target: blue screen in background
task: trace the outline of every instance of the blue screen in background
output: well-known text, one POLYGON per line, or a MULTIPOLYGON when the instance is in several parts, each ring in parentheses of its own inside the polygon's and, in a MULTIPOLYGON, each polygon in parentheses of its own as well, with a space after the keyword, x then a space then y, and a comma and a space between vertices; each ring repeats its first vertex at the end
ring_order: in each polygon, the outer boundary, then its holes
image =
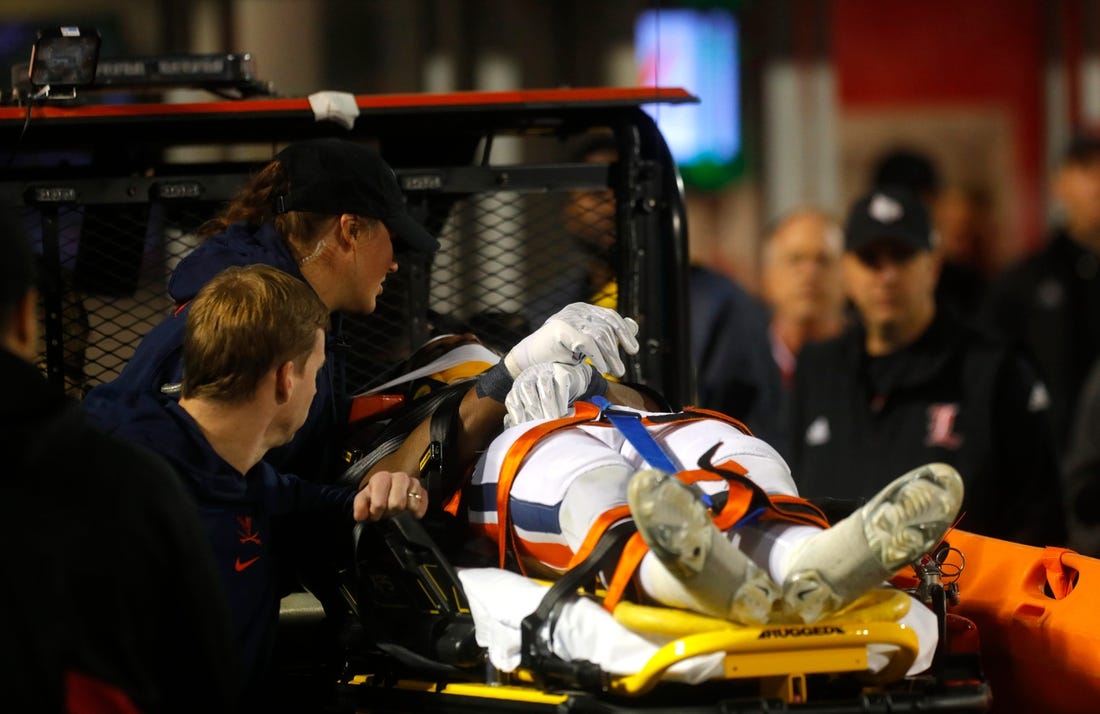
POLYGON ((699 105, 649 105, 644 108, 656 121, 686 182, 702 188, 715 188, 735 177, 741 157, 741 128, 738 26, 734 15, 724 10, 665 9, 643 11, 635 24, 635 52, 639 86, 684 88, 700 99, 699 105))

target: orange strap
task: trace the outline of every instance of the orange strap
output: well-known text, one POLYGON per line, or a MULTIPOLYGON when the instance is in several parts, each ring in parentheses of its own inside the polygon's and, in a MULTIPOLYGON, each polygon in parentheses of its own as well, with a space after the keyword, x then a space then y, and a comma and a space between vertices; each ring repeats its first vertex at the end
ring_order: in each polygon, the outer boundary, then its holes
POLYGON ((775 519, 792 521, 806 525, 813 525, 824 529, 832 526, 820 508, 809 501, 800 497, 787 495, 771 495, 769 499, 776 512, 767 512, 762 516, 762 520, 771 520, 775 519))
MULTIPOLYGON (((769 496, 747 477, 747 470, 734 460, 729 460, 712 470, 699 468, 678 473, 677 477, 689 484, 705 479, 722 478, 729 482, 729 493, 722 511, 714 517, 718 529, 727 530, 755 509, 763 509, 761 520, 785 520, 827 528, 829 524, 820 510, 804 499, 791 496, 769 496)), ((595 422, 600 417, 600 409, 595 405, 585 402, 575 402, 574 415, 546 422, 529 429, 514 442, 503 459, 497 485, 498 556, 500 568, 506 567, 508 544, 518 555, 517 540, 510 521, 510 491, 519 468, 534 445, 549 434, 578 424, 595 422)), ((689 408, 674 414, 641 417, 644 425, 653 426, 708 419, 721 421, 751 436, 751 431, 740 421, 718 412, 695 408, 689 408)), ((570 561, 570 567, 579 562, 590 552, 601 535, 615 521, 629 516, 628 508, 623 506, 603 513, 586 536, 581 548, 570 561)), ((517 565, 522 573, 527 574, 523 565, 517 556, 517 565)), ((625 583, 620 586, 619 597, 625 587, 625 583)))
POLYGON ((606 532, 610 526, 619 521, 631 517, 629 505, 622 505, 606 511, 599 516, 590 528, 581 546, 570 560, 566 568, 571 569, 584 560, 592 551, 600 539, 606 532))
MULTIPOLYGON (((556 431, 583 423, 595 422, 600 416, 600 409, 596 405, 582 401, 574 403, 574 415, 546 422, 529 429, 512 444, 502 461, 497 487, 498 558, 500 567, 504 568, 507 561, 507 550, 510 542, 513 552, 518 553, 516 538, 510 522, 510 493, 516 474, 530 451, 541 439, 556 431)), ((732 425, 745 433, 750 433, 746 426, 737 420, 717 412, 699 409, 688 409, 683 412, 663 416, 642 418, 643 424, 652 425, 709 419, 716 419, 732 425)), ((580 551, 571 559, 570 566, 583 559, 610 525, 616 520, 630 515, 626 506, 604 513, 587 535, 580 551), (621 515, 610 517, 620 510, 626 511, 621 515)), ((523 565, 517 556, 517 565, 522 573, 527 574, 523 565)), ((611 428, 610 424, 600 424, 611 428)))
MULTIPOLYGON (((594 405, 584 402, 576 402, 574 406, 575 415, 536 425, 524 433, 511 445, 502 462, 497 487, 498 554, 500 567, 505 568, 507 560, 507 548, 510 541, 514 553, 518 553, 514 531, 511 526, 509 505, 510 493, 515 477, 522 463, 534 445, 546 436, 556 431, 578 424, 592 421, 599 417, 599 409, 594 405)), ((522 563, 517 556, 517 564, 522 574, 527 575, 522 563)))
POLYGON ((656 425, 678 423, 686 421, 694 421, 707 419, 721 421, 736 428, 747 435, 753 436, 751 430, 742 422, 734 418, 716 411, 694 407, 686 407, 682 411, 668 414, 642 417, 643 424, 650 425, 656 425))
POLYGON ((727 500, 720 512, 713 515, 715 526, 722 531, 729 530, 745 517, 760 509, 760 520, 781 520, 827 528, 829 524, 821 511, 807 500, 795 496, 767 494, 747 476, 747 469, 734 460, 730 459, 718 465, 681 472, 675 475, 689 485, 699 481, 722 479, 728 483, 727 500))
POLYGON ((649 549, 640 534, 635 532, 625 545, 617 566, 613 574, 602 604, 605 610, 611 612, 622 599, 626 587, 631 581, 641 561, 649 549))
POLYGON ((443 507, 443 511, 457 517, 460 509, 462 498, 463 488, 456 488, 454 492, 443 507))
MULTIPOLYGON (((747 514, 750 508, 763 497, 766 511, 762 518, 773 518, 828 528, 829 524, 816 508, 803 499, 791 496, 768 496, 758 487, 746 478, 747 470, 732 459, 723 464, 729 486, 727 501, 723 508, 714 518, 715 526, 721 530, 727 530, 747 514)), ((632 580, 642 559, 649 550, 640 533, 635 533, 625 546, 605 595, 603 606, 610 613, 621 600, 627 586, 632 580)), ((687 483, 724 477, 717 474, 699 469, 675 475, 687 483)), ((592 537, 591 530, 586 539, 586 546, 592 537)))
POLYGON ((1076 583, 1077 571, 1065 565, 1061 560, 1066 553, 1076 552, 1068 549, 1050 546, 1044 549, 1041 558, 1043 564, 1047 574, 1047 583, 1054 599, 1059 600, 1064 599, 1073 589, 1076 583))
POLYGON ((744 517, 751 512, 754 500, 755 492, 740 482, 729 480, 727 500, 720 512, 713 517, 715 526, 720 530, 725 531, 730 529, 744 517))

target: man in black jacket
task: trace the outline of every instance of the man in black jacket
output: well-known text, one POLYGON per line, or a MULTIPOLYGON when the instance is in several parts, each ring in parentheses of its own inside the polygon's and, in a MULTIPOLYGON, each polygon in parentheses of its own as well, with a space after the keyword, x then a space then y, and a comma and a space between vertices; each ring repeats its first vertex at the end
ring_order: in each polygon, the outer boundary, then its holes
POLYGON ((237 674, 226 605, 215 574, 212 559, 192 503, 167 465, 156 456, 88 427, 79 407, 50 386, 31 362, 37 357, 38 334, 30 249, 13 222, 0 217, 0 389, 0 450, 7 464, 0 474, 0 540, 6 545, 0 563, 0 687, 4 711, 226 712, 235 709, 237 674))
POLYGON ((855 203, 845 227, 844 275, 846 288, 861 322, 837 338, 804 348, 796 377, 791 468, 803 497, 840 499, 839 511, 873 495, 891 475, 934 460, 951 464, 961 473, 967 487, 960 527, 977 533, 1038 545, 1060 545, 1064 540, 1061 489, 1056 455, 1047 419, 1048 400, 1044 386, 1016 353, 970 329, 946 312, 937 312, 934 294, 939 265, 928 214, 918 199, 905 189, 879 188, 855 203))
POLYGON ((1034 360, 1051 393, 1051 421, 1059 447, 1065 447, 1068 441, 1079 393, 1091 366, 1100 355, 1100 137, 1084 135, 1072 140, 1054 179, 1054 197, 1062 212, 1063 222, 1042 250, 1009 269, 993 283, 983 311, 983 319, 1012 341, 1020 345, 1034 360))

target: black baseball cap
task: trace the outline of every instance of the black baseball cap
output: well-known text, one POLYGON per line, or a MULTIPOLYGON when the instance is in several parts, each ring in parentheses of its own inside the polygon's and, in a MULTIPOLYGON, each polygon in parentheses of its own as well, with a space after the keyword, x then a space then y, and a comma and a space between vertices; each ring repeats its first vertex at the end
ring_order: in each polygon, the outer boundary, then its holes
POLYGON ((289 176, 289 192, 276 197, 276 212, 305 211, 326 214, 353 214, 379 219, 389 230, 395 240, 416 251, 430 253, 438 249, 440 243, 407 213, 404 197, 394 172, 375 150, 360 144, 335 138, 319 138, 292 143, 277 154, 276 159, 287 168, 289 176))
POLYGON ((849 213, 845 226, 845 250, 856 252, 875 240, 898 240, 915 250, 931 250, 933 246, 933 232, 928 212, 923 203, 909 190, 895 186, 877 188, 857 201, 849 213))
POLYGON ((891 186, 899 186, 909 189, 919 196, 933 196, 939 192, 942 186, 940 175, 931 157, 920 151, 904 148, 897 148, 885 154, 879 160, 873 173, 872 187, 891 186))

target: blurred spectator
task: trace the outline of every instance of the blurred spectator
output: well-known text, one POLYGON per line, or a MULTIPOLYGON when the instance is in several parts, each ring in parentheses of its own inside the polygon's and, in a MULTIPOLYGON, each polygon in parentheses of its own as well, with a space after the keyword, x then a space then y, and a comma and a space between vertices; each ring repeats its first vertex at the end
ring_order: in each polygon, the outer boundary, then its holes
POLYGON ((1065 445, 1068 441, 1077 398, 1088 371, 1100 353, 1100 136, 1079 136, 1071 142, 1055 177, 1053 187, 1054 198, 1062 211, 1062 220, 1043 249, 1012 267, 996 279, 983 312, 983 319, 1010 339, 1023 347, 1035 360, 1050 392, 1052 420, 1058 444, 1065 445))
POLYGON ((768 341, 768 321, 766 307, 738 284, 721 273, 693 264, 689 276, 691 353, 697 376, 698 406, 731 415, 745 422, 757 437, 772 444, 782 439, 781 407, 782 388, 778 372, 773 363, 768 341))
MULTIPOLYGON (((769 442, 777 438, 781 392, 778 375, 772 364, 767 339, 767 313, 762 303, 725 274, 697 265, 691 265, 689 277, 691 355, 697 378, 697 405, 725 413, 745 422, 761 438, 769 442)), ((618 292, 616 277, 615 201, 611 191, 577 191, 566 205, 566 226, 584 248, 589 257, 582 299, 601 306, 617 310, 618 292)), ((594 137, 577 152, 577 161, 611 163, 618 161, 618 149, 614 137, 610 134, 594 137)))
MULTIPOLYGON (((803 209, 788 214, 768 231, 763 243, 762 294, 771 311, 769 333, 772 356, 781 377, 783 388, 780 428, 784 428, 789 421, 789 393, 793 388, 797 356, 805 343, 834 337, 843 330, 845 323, 845 302, 840 265, 843 242, 842 230, 833 218, 817 210, 803 209)), ((789 450, 789 434, 784 431, 772 444, 784 454, 789 450)))
POLYGON ((945 462, 955 467, 967 482, 961 527, 975 532, 1037 545, 1060 544, 1064 541, 1061 492, 1057 461, 1047 422, 1045 390, 1024 361, 1010 350, 969 327, 951 313, 937 309, 934 294, 939 258, 933 249, 931 221, 923 205, 910 191, 883 187, 857 201, 845 223, 844 285, 858 312, 859 323, 837 338, 804 346, 796 374, 791 468, 801 493, 809 498, 834 497, 848 502, 828 504, 834 515, 873 495, 892 475, 928 462, 945 462))
POLYGON ((55 391, 32 364, 37 354, 36 290, 32 287, 31 251, 15 225, 4 217, 0 226, 0 378, 5 396, 0 402, 0 444, 7 464, 0 479, 0 538, 5 544, 4 579, 0 594, 0 676, 4 711, 159 712, 226 712, 235 708, 237 677, 227 609, 195 508, 167 464, 151 453, 126 444, 89 427, 78 404, 55 391))
MULTIPOLYGON (((571 191, 565 206, 565 227, 585 256, 585 267, 582 285, 578 286, 580 298, 593 304, 612 309, 617 308, 618 294, 615 272, 617 263, 616 246, 616 209, 613 191, 609 189, 594 191, 571 191)), ((574 157, 577 162, 611 164, 618 160, 618 149, 614 136, 607 134, 592 138, 577 150, 574 157)))
POLYGON ((940 193, 932 209, 934 222, 939 238, 937 247, 942 257, 942 267, 936 290, 936 299, 941 306, 955 310, 962 318, 971 319, 976 317, 987 289, 986 268, 986 252, 991 241, 990 198, 986 192, 976 188, 949 186, 940 193))
POLYGON ((982 299, 986 283, 981 264, 980 243, 975 231, 985 204, 981 203, 981 194, 952 186, 946 188, 934 161, 926 154, 915 150, 900 148, 884 154, 877 163, 873 172, 871 188, 893 186, 905 188, 918 197, 930 213, 939 238, 934 244, 940 255, 940 274, 937 282, 935 295, 938 305, 949 309, 968 319, 974 316, 982 299))
POLYGON ((880 156, 873 169, 872 187, 894 186, 906 188, 927 206, 933 204, 939 195, 942 188, 942 180, 939 171, 930 157, 922 152, 905 148, 896 148, 880 156))
POLYGON ((1067 522, 1069 533, 1069 547, 1091 557, 1100 557, 1100 360, 1096 360, 1082 390, 1065 461, 1066 470, 1067 522))
POLYGON ((804 343, 836 336, 843 330, 845 301, 840 265, 843 242, 842 232, 834 219, 810 208, 794 212, 783 219, 767 234, 763 247, 762 293, 771 311, 770 328, 772 351, 786 387, 793 386, 795 359, 804 343))

